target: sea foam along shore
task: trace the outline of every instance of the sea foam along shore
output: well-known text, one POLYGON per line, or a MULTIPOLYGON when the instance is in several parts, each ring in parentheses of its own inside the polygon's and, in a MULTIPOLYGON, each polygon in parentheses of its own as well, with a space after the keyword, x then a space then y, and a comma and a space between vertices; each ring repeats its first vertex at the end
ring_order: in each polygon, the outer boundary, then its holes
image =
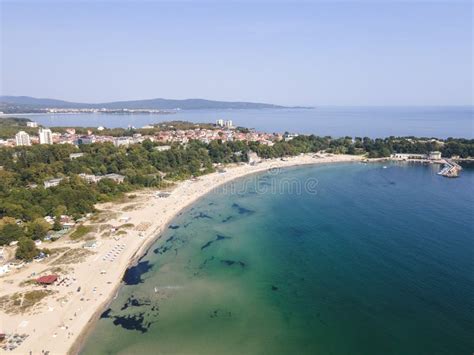
MULTIPOLYGON (((320 156, 307 154, 280 160, 267 160, 255 165, 244 164, 226 167, 226 172, 208 174, 193 180, 188 180, 178 183, 168 198, 157 198, 154 191, 144 191, 136 193, 137 197, 125 203, 110 203, 99 205, 98 209, 107 211, 111 217, 103 224, 111 228, 126 224, 133 227, 124 235, 113 237, 103 237, 96 234, 97 245, 92 253, 79 262, 67 265, 68 278, 73 281, 69 287, 58 285, 48 287, 56 293, 45 298, 34 312, 27 314, 10 314, 0 311, 3 332, 8 333, 28 334, 26 340, 15 350, 19 353, 40 353, 44 350, 54 354, 78 353, 85 338, 92 329, 100 314, 118 291, 122 278, 128 267, 134 264, 148 249, 177 214, 204 195, 221 185, 243 176, 272 169, 303 165, 360 161, 363 157, 347 155, 330 155, 320 156)), ((20 282, 27 279, 34 271, 38 275, 53 266, 42 263, 33 263, 26 267, 1 279, 3 285, 0 289, 0 297, 38 288, 32 285, 20 286, 20 282)), ((70 248, 82 249, 82 243, 64 242, 55 242, 55 247, 66 246, 70 248)))

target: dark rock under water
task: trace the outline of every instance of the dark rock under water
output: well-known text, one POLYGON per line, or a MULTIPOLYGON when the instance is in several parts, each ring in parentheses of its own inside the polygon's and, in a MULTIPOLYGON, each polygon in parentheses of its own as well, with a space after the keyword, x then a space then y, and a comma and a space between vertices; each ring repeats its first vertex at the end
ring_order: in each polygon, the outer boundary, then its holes
POLYGON ((228 266, 238 265, 243 268, 247 265, 244 262, 240 261, 231 260, 227 259, 223 259, 225 260, 221 260, 221 263, 226 264, 228 266))
POLYGON ((222 220, 222 223, 225 223, 229 221, 233 218, 233 216, 229 216, 225 218, 222 220))
POLYGON ((214 242, 229 239, 233 238, 231 237, 222 235, 218 234, 217 234, 215 239, 212 240, 207 242, 203 245, 201 246, 201 250, 203 250, 207 248, 213 244, 214 242))
POLYGON ((200 213, 196 215, 192 218, 197 219, 211 219, 213 218, 209 215, 205 213, 201 212, 198 212, 200 213))
POLYGON ((103 312, 100 317, 100 319, 110 318, 111 308, 109 308, 103 312))
POLYGON ((151 265, 149 261, 141 261, 136 265, 129 268, 127 270, 124 275, 123 280, 123 282, 127 285, 136 285, 143 282, 141 276, 146 273, 152 268, 152 263, 151 265))
POLYGON ((152 301, 144 299, 140 299, 136 298, 132 295, 133 296, 130 296, 120 310, 124 310, 130 307, 150 306, 152 301))
POLYGON ((232 316, 232 312, 223 310, 221 309, 216 309, 212 311, 209 316, 211 317, 209 318, 231 318, 232 316))
POLYGON ((240 204, 234 203, 232 205, 233 208, 237 209, 238 213, 242 215, 250 215, 256 212, 253 210, 248 209, 239 205, 240 204))
POLYGON ((137 330, 143 333, 147 332, 151 324, 144 322, 144 313, 142 312, 134 315, 122 316, 115 316, 113 321, 113 325, 120 326, 125 329, 130 330, 137 330))

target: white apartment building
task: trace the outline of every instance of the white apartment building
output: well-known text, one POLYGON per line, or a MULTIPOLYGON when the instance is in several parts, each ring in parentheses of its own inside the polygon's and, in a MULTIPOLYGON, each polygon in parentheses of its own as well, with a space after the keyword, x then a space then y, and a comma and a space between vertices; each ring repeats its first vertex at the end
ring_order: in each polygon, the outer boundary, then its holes
POLYGON ((18 146, 30 146, 31 144, 30 138, 28 134, 27 133, 23 131, 19 131, 15 136, 16 144, 18 146))
POLYGON ((53 142, 52 133, 50 129, 40 128, 39 131, 39 138, 40 144, 53 144, 53 142))
POLYGON ((31 127, 34 128, 38 127, 38 123, 33 121, 29 121, 26 123, 27 127, 31 127))
POLYGON ((284 135, 284 139, 285 141, 289 141, 293 139, 294 138, 298 137, 299 135, 295 133, 285 133, 284 135))
POLYGON ((233 123, 232 120, 223 121, 225 120, 222 119, 220 119, 216 121, 216 126, 221 127, 231 128, 233 127, 233 123))
POLYGON ((115 138, 113 143, 115 147, 125 146, 129 146, 131 142, 131 139, 128 137, 117 137, 119 138, 115 138))

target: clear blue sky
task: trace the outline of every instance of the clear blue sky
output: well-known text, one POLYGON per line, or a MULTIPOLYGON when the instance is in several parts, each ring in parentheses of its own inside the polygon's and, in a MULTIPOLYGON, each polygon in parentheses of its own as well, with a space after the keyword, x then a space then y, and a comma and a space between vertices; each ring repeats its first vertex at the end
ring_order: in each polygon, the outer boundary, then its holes
POLYGON ((453 0, 442 2, 415 1, 283 2, 234 2, 225 4, 214 2, 115 2, 1 1, 1 95, 23 95, 89 102, 162 97, 167 98, 199 98, 255 101, 289 105, 441 105, 472 104, 473 64, 472 3, 453 0))

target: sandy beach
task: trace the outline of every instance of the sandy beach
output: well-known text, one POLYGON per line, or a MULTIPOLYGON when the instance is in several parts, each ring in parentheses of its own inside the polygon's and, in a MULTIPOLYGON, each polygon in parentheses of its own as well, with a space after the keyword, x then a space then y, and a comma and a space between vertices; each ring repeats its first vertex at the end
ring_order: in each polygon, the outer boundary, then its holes
POLYGON ((187 206, 219 186, 240 177, 274 168, 281 168, 299 165, 361 161, 362 157, 345 155, 317 156, 312 154, 278 160, 267 160, 255 165, 245 164, 225 167, 225 172, 218 172, 178 183, 170 192, 169 197, 158 197, 155 190, 145 190, 132 193, 123 201, 98 205, 97 208, 102 212, 85 223, 94 229, 83 238, 75 241, 65 237, 53 243, 44 243, 41 247, 56 250, 54 254, 40 262, 34 262, 0 277, 0 333, 26 335, 13 351, 2 352, 14 354, 43 354, 46 350, 51 354, 78 353, 83 339, 107 304, 119 290, 124 271, 144 253, 177 214, 187 206), (32 282, 25 281, 53 273, 60 276, 60 281, 50 286, 39 286, 32 282), (32 301, 25 295, 35 291, 43 291, 39 300, 32 301), (90 243, 84 248, 87 239, 90 243), (34 303, 30 308, 29 303, 34 303))

